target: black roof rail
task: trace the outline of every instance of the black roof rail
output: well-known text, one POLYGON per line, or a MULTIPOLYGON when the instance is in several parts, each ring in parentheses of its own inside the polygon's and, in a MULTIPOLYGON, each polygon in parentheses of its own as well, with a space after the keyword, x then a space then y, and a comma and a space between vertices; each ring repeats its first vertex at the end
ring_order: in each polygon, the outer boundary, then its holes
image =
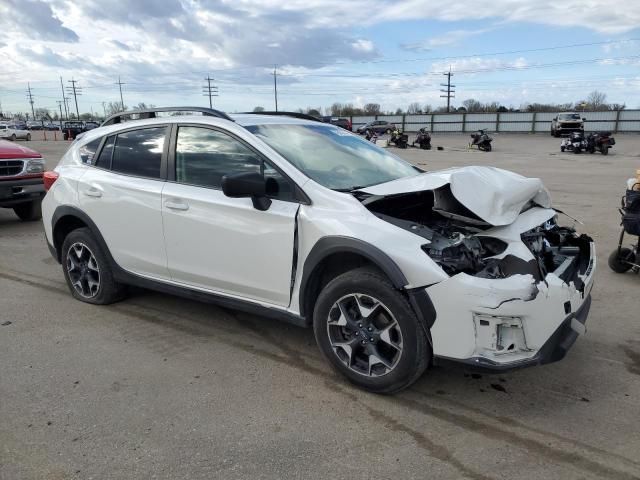
POLYGON ((234 121, 226 113, 212 108, 196 107, 188 107, 165 107, 153 108, 142 110, 135 110, 119 112, 110 116, 103 122, 101 126, 104 126, 121 123, 125 117, 129 117, 137 115, 139 119, 156 118, 156 113, 163 112, 196 112, 200 113, 204 116, 212 116, 222 118, 227 120, 234 121))
POLYGON ((315 121, 323 123, 322 119, 316 117, 311 115, 297 112, 275 111, 263 111, 259 112, 242 112, 242 114, 249 114, 268 115, 287 116, 307 120, 315 121))

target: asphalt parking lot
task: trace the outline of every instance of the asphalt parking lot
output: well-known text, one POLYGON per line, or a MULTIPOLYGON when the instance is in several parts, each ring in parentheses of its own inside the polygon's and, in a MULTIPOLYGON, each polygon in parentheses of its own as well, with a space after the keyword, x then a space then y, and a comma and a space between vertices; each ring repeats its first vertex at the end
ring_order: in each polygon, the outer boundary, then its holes
MULTIPOLYGON (((610 155, 559 153, 560 140, 542 135, 495 135, 493 153, 467 150, 467 135, 434 136, 433 145, 443 145, 443 151, 393 150, 426 170, 463 165, 493 165, 542 179, 553 194, 555 206, 585 222, 579 229, 591 234, 597 242, 599 264, 587 332, 562 362, 498 376, 472 375, 458 368, 433 368, 410 389, 396 396, 375 396, 351 387, 329 369, 316 347, 312 331, 258 317, 147 291, 137 291, 125 302, 105 307, 90 306, 70 298, 60 268, 48 254, 41 223, 21 224, 9 209, 0 212, 0 479, 215 478, 251 478, 542 479, 640 479, 640 277, 632 274, 617 275, 605 264, 619 237, 619 202, 627 180, 640 166, 640 135, 616 135, 617 144, 610 155)), ((28 144, 43 153, 52 169, 66 148, 67 142, 33 141, 28 144)))

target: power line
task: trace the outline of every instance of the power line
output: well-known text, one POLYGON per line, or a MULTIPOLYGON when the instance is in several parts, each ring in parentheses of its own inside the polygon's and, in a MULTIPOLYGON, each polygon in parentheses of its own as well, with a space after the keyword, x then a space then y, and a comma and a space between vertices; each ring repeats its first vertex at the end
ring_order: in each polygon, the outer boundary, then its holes
POLYGON ((60 76, 60 83, 62 94, 62 101, 64 106, 65 112, 65 117, 67 121, 69 118, 67 100, 65 94, 64 86, 62 76, 60 76))
POLYGON ((126 83, 121 82, 120 76, 118 76, 118 82, 116 83, 119 87, 121 103, 121 107, 122 111, 125 111, 125 107, 123 99, 122 86, 126 83))
POLYGON ((208 75, 205 79, 207 81, 207 85, 203 86, 203 96, 208 96, 209 98, 209 102, 210 108, 213 108, 213 104, 212 97, 217 96, 218 96, 218 88, 216 85, 212 85, 210 81, 215 80, 208 75))
POLYGON ((278 102, 277 81, 277 65, 274 65, 273 75, 274 85, 274 91, 275 109, 276 113, 278 110, 278 102))
POLYGON ((34 103, 33 97, 30 85, 30 83, 28 83, 27 96, 28 99, 31 107, 33 120, 35 120, 34 103))
POLYGON ((450 69, 449 72, 442 74, 447 76, 447 84, 440 84, 441 86, 445 86, 448 88, 445 90, 441 89, 440 92, 446 92, 446 95, 440 95, 441 98, 447 97, 447 113, 451 112, 450 111, 450 102, 451 98, 455 98, 455 90, 451 90, 456 86, 451 84, 451 76, 454 76, 450 69))
POLYGON ((76 109, 77 117, 78 121, 80 118, 78 104, 77 100, 77 96, 81 95, 81 88, 75 85, 79 82, 78 81, 72 78, 73 79, 68 81, 71 85, 72 86, 67 88, 72 92, 74 98, 76 109))

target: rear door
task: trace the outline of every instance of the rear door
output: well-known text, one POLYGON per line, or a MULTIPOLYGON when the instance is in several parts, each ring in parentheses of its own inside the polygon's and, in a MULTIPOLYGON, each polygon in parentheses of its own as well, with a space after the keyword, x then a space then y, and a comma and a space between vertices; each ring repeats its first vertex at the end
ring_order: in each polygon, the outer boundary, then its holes
MULTIPOLYGON (((82 209, 96 224, 116 262, 126 270, 140 275, 163 279, 169 279, 163 235, 161 207, 161 193, 166 179, 167 135, 169 128, 165 125, 155 125, 142 128, 130 129, 105 138, 96 157, 86 163, 92 164, 79 181, 79 201, 82 209)), ((87 161, 81 150, 81 160, 87 161)))
POLYGON ((230 295, 281 306, 289 305, 294 245, 295 218, 299 205, 295 199, 293 183, 275 168, 258 152, 238 138, 224 130, 198 125, 182 125, 177 128, 176 140, 170 156, 169 178, 174 180, 167 183, 162 195, 164 227, 169 269, 173 280, 188 285, 230 295), (228 198, 221 191, 221 182, 224 175, 241 172, 257 172, 264 175, 272 203, 266 212, 255 209, 250 198, 228 198))

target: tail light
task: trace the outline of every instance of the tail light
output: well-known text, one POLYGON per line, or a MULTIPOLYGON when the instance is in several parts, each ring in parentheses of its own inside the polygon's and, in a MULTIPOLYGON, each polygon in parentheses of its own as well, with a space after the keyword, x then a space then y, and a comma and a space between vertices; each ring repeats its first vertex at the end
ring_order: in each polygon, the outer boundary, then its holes
POLYGON ((46 171, 43 175, 43 179, 45 191, 49 191, 57 179, 58 179, 59 175, 57 172, 53 171, 46 171))

